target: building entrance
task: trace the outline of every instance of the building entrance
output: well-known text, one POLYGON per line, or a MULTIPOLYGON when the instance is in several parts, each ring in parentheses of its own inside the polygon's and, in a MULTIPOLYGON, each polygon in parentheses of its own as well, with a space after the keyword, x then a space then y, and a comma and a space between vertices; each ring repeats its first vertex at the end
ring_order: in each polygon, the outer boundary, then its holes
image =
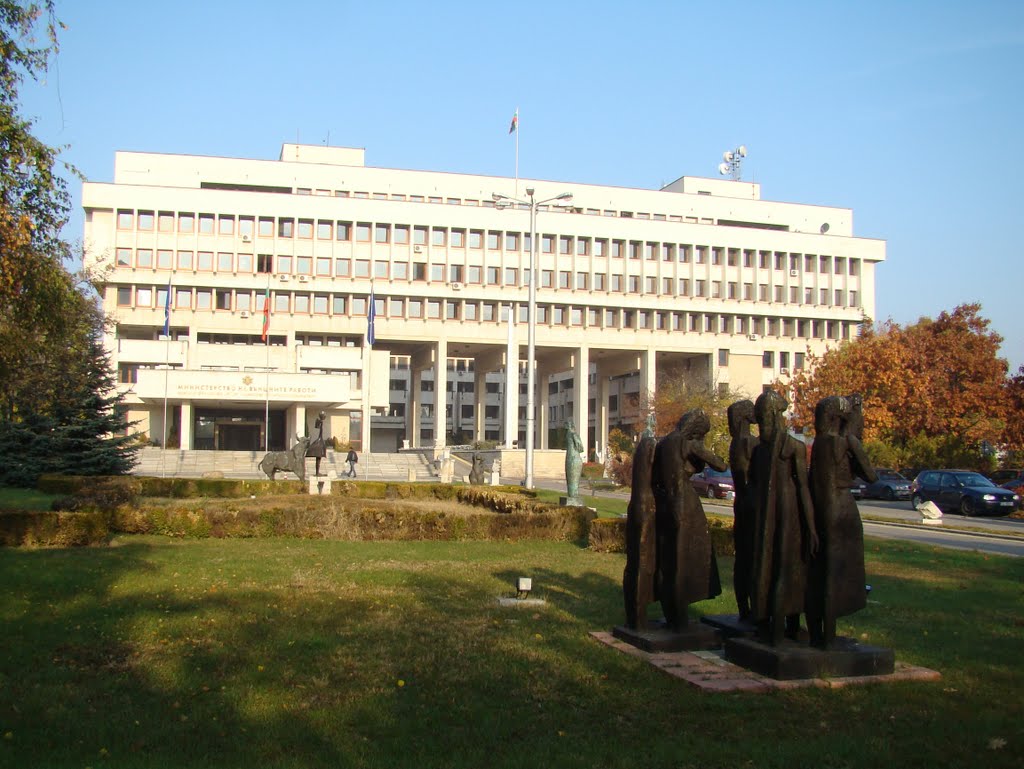
MULTIPOLYGON (((196 408, 195 413, 194 436, 194 448, 201 450, 244 451, 263 451, 267 442, 265 415, 263 410, 243 410, 233 411, 218 409, 204 409, 196 408)), ((269 415, 269 450, 286 450, 285 419, 285 411, 271 411, 269 415)))

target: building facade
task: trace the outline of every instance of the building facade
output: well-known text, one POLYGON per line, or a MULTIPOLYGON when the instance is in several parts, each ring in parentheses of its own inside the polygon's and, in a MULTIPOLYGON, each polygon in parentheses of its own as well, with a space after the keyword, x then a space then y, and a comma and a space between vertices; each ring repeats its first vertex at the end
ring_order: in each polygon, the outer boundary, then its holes
POLYGON ((536 446, 543 449, 566 418, 588 427, 588 449, 603 447, 610 427, 637 421, 660 375, 686 376, 754 397, 770 382, 804 366, 805 355, 856 335, 864 317, 874 317, 874 267, 885 258, 885 241, 854 237, 851 210, 762 200, 758 183, 686 177, 657 190, 367 167, 361 149, 285 144, 278 161, 117 152, 113 182, 84 184, 86 265, 100 274, 104 309, 114 321, 107 341, 134 428, 159 444, 194 449, 282 449, 297 434, 309 434, 319 410, 329 414, 324 436, 377 452, 488 439, 520 446, 525 431, 528 300, 532 242, 528 205, 496 206, 497 195, 524 201, 530 188, 538 201, 571 192, 571 204, 553 201, 536 209, 536 446))

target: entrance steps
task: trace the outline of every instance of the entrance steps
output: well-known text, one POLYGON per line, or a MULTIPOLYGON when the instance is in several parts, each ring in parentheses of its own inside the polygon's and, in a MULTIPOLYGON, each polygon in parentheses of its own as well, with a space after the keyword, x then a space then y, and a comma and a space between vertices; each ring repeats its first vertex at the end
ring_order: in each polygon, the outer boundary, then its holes
MULTIPOLYGON (((149 476, 201 478, 205 473, 220 472, 227 478, 265 479, 266 475, 258 467, 266 452, 242 451, 182 450, 147 447, 140 450, 133 474, 149 476)), ((400 453, 374 453, 360 454, 356 470, 358 479, 365 480, 408 481, 411 477, 416 481, 430 481, 436 478, 433 462, 426 452, 404 451, 400 453)), ((321 474, 334 470, 337 477, 343 478, 348 469, 345 457, 347 452, 336 452, 328 448, 326 457, 321 461, 321 474)), ((316 466, 313 458, 306 458, 306 477, 312 476, 316 466)), ((294 478, 290 473, 279 473, 279 477, 294 478)))

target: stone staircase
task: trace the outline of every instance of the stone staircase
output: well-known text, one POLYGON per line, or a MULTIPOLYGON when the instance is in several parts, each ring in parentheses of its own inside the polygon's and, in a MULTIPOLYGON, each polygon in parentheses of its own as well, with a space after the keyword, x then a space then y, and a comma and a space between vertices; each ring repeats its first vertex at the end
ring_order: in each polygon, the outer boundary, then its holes
MULTIPOLYGON (((266 452, 238 451, 166 450, 147 446, 139 452, 137 464, 132 474, 161 477, 186 477, 199 478, 208 473, 217 472, 228 478, 266 479, 258 465, 266 452)), ((430 481, 436 478, 433 462, 426 452, 404 451, 399 453, 378 453, 360 454, 356 469, 358 478, 363 480, 416 481, 430 481)), ((321 464, 321 473, 326 474, 332 470, 341 478, 348 469, 345 452, 337 453, 329 449, 321 464)), ((315 459, 306 458, 307 478, 314 473, 315 459)), ((291 474, 279 473, 278 477, 293 478, 291 474)))

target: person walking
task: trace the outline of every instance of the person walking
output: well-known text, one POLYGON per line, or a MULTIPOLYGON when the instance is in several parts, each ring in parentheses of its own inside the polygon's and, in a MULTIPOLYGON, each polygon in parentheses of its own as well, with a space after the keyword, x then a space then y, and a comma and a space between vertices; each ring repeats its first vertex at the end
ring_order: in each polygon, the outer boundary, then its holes
POLYGON ((352 448, 350 448, 347 455, 346 460, 349 466, 347 474, 348 477, 357 477, 356 470, 356 464, 359 462, 357 452, 352 448))

